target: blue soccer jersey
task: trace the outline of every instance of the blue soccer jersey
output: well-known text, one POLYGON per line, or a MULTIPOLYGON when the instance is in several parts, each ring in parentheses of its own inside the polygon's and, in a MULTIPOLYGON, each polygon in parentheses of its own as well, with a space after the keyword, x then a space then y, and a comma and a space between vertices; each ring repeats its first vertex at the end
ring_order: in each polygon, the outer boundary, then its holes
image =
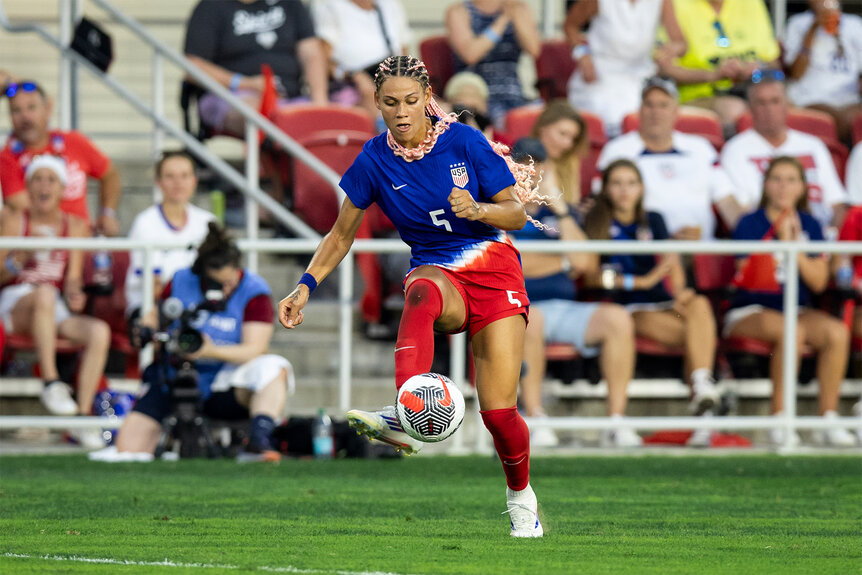
POLYGON ((477 202, 489 202, 497 193, 514 184, 515 180, 504 159, 495 152, 482 134, 473 128, 459 123, 454 123, 439 136, 434 148, 419 160, 408 162, 394 154, 387 144, 385 133, 370 140, 341 180, 340 185, 355 206, 364 210, 376 202, 398 230, 401 237, 412 249, 411 267, 429 264, 457 271, 474 267, 505 245, 511 246, 505 232, 484 223, 459 218, 452 212, 448 198, 454 186, 468 190, 477 202))

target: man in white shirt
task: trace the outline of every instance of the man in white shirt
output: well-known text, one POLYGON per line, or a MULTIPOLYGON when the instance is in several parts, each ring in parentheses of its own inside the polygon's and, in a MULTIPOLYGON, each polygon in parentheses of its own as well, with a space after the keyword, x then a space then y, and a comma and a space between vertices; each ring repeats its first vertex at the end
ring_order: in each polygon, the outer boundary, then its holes
POLYGON ((793 104, 800 107, 809 107, 827 112, 835 118, 840 139, 845 140, 849 139, 853 118, 862 111, 862 95, 860 91, 860 77, 862 73, 862 16, 842 12, 838 0, 809 0, 811 10, 795 15, 788 20, 784 43, 784 61, 789 71, 788 95, 793 104))
POLYGON ((787 119, 789 105, 781 71, 765 70, 758 74, 748 90, 748 98, 751 111, 753 127, 730 139, 722 150, 721 163, 734 185, 734 192, 739 203, 747 212, 755 210, 761 201, 763 182, 763 174, 772 159, 779 156, 790 156, 799 160, 805 169, 807 182, 809 186, 809 206, 812 214, 826 231, 831 227, 839 227, 846 212, 847 194, 841 183, 829 151, 825 144, 817 137, 788 128, 787 119))
POLYGON ((851 153, 847 166, 845 179, 851 204, 856 205, 862 205, 862 141, 856 144, 851 153))
POLYGON ((670 234, 674 239, 687 240, 713 239, 716 225, 713 209, 713 204, 731 227, 741 215, 740 207, 736 202, 730 181, 718 164, 718 153, 704 137, 678 132, 674 128, 678 113, 678 91, 672 80, 652 76, 644 85, 640 110, 640 126, 638 132, 630 132, 612 140, 605 146, 598 160, 598 168, 602 170, 613 161, 622 158, 630 159, 636 163, 644 181, 644 208, 661 213, 670 234))
MULTIPOLYGON (((179 241, 185 244, 186 248, 155 250, 152 259, 155 275, 154 296, 158 298, 162 289, 171 279, 177 270, 190 267, 197 256, 197 247, 207 235, 209 222, 216 219, 213 214, 189 203, 197 187, 194 162, 185 152, 166 152, 156 165, 156 182, 163 195, 162 203, 149 207, 137 215, 129 233, 129 238, 135 240, 146 240, 153 243, 169 241, 179 241)), ((143 270, 143 251, 134 249, 130 255, 130 265, 127 272, 125 287, 127 317, 131 317, 143 304, 142 274, 143 270)))

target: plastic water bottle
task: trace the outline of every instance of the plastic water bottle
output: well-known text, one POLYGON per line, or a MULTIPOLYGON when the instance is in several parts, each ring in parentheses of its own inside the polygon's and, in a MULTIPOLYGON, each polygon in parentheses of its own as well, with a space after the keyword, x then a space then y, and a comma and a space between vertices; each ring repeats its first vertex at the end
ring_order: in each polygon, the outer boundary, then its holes
MULTIPOLYGON (((110 252, 105 250, 99 250, 93 254, 93 291, 98 295, 110 295, 113 291, 112 262, 112 256, 110 252)), ((100 234, 98 238, 105 237, 100 234)))
POLYGON ((320 408, 317 415, 312 424, 312 442, 313 454, 316 459, 331 459, 334 454, 334 439, 332 421, 323 408, 320 408))
POLYGON ((839 289, 846 290, 853 289, 854 271, 848 259, 844 258, 840 266, 836 272, 836 284, 839 289))

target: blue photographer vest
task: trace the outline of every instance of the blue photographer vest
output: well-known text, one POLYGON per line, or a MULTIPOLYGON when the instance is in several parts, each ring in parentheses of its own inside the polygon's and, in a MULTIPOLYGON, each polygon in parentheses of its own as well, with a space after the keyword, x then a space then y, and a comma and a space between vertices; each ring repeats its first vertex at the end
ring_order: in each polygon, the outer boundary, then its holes
MULTIPOLYGON (((260 295, 268 295, 272 292, 264 279, 244 269, 243 276, 238 286, 227 300, 225 310, 218 312, 201 311, 191 326, 206 334, 218 345, 231 345, 241 343, 242 325, 246 306, 251 299, 260 295)), ((204 295, 201 290, 200 277, 192 273, 190 269, 183 269, 175 273, 171 283, 171 296, 177 298, 182 302, 184 309, 189 309, 204 302, 204 295)), ((194 363, 199 375, 199 388, 205 400, 210 394, 210 388, 219 370, 224 366, 225 362, 207 359, 199 359, 194 363)), ((173 327, 179 326, 176 321, 173 327)))

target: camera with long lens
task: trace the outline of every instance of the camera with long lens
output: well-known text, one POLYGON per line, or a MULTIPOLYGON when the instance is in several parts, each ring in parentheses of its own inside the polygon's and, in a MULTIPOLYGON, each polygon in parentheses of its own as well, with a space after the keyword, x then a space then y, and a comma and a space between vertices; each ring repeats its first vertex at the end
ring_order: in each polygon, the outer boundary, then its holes
POLYGON ((172 413, 164 420, 164 431, 156 450, 157 458, 162 455, 170 439, 179 441, 179 454, 181 458, 201 456, 204 450, 211 457, 219 456, 219 451, 211 436, 201 408, 201 393, 198 386, 199 378, 194 362, 185 356, 199 351, 205 341, 202 332, 194 326, 206 320, 207 314, 222 311, 225 307, 223 294, 220 288, 206 290, 203 303, 185 308, 180 298, 168 297, 159 308, 159 330, 154 330, 138 323, 133 329, 135 344, 142 348, 152 341, 161 344, 156 353, 155 361, 144 371, 143 378, 148 384, 165 386, 170 396, 172 413))

